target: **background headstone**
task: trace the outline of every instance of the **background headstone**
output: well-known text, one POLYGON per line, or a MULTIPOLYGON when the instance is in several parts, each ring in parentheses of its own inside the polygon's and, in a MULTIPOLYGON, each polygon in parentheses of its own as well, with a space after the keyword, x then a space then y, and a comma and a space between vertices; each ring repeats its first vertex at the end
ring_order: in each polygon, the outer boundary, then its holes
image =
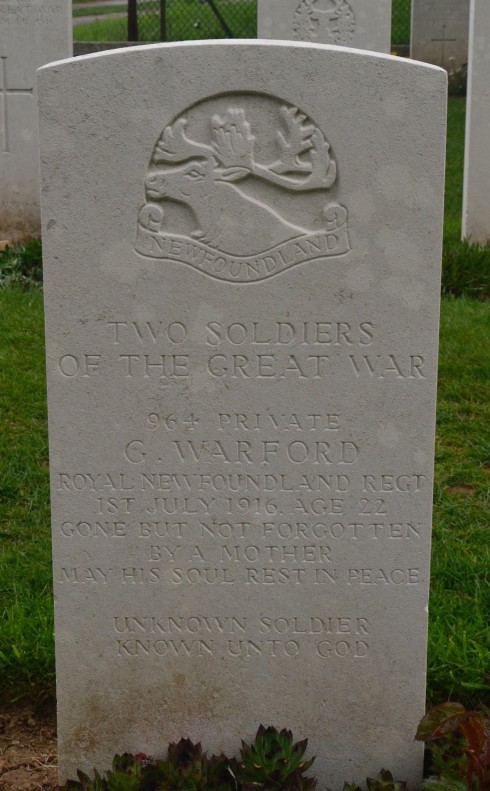
POLYGON ((49 62, 72 56, 71 0, 0 0, 0 241, 5 239, 17 241, 40 234, 39 162, 36 87, 36 69, 49 62))
POLYGON ((78 58, 40 70, 43 219, 60 758, 61 776, 109 763, 114 751, 161 752, 163 743, 186 735, 213 750, 233 751, 263 723, 286 727, 309 739, 321 788, 364 779, 386 766, 415 785, 422 768, 422 749, 412 739, 424 707, 444 161, 446 74, 439 69, 387 56, 299 43, 205 42, 154 46, 78 58))
POLYGON ((410 54, 413 59, 441 66, 450 71, 460 69, 468 60, 469 10, 469 0, 412 0, 411 43, 410 54))
POLYGON ((265 39, 297 40, 351 47, 389 53, 391 45, 391 20, 392 0, 258 0, 258 37, 265 39))
POLYGON ((472 0, 470 23, 470 48, 466 120, 465 163, 465 172, 463 196, 463 213, 462 232, 463 238, 468 237, 474 242, 487 243, 490 239, 490 60, 488 50, 488 44, 490 33, 490 6, 487 0, 472 0))

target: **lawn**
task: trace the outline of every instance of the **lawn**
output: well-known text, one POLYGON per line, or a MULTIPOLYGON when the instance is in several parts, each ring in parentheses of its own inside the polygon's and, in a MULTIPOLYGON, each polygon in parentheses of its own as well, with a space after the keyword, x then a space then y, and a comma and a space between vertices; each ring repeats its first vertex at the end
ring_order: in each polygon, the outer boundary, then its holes
POLYGON ((76 18, 85 16, 100 15, 119 13, 127 14, 127 3, 115 6, 111 5, 107 6, 99 6, 95 9, 92 7, 73 8, 73 17, 76 18))

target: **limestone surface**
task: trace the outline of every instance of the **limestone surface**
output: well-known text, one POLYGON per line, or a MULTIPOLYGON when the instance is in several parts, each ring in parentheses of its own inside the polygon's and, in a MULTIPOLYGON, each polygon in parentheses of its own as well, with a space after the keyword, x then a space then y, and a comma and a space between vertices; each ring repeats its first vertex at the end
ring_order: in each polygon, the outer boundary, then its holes
POLYGON ((418 60, 440 66, 449 71, 459 70, 468 60, 469 14, 470 0, 412 0, 411 46, 410 53, 412 58, 418 60))
POLYGON ((465 162, 465 173, 463 197, 463 215, 462 230, 463 238, 468 237, 474 242, 485 243, 490 240, 490 63, 488 55, 488 36, 490 32, 490 6, 483 0, 473 0, 471 8, 470 27, 470 47, 466 123, 465 162))
POLYGON ((390 53, 391 43, 391 22, 392 0, 258 0, 258 37, 265 39, 288 39, 371 50, 386 53, 390 53))
POLYGON ((39 166, 36 71, 42 64, 72 56, 71 0, 0 0, 0 239, 17 241, 40 234, 39 166))
POLYGON ((117 750, 161 754, 164 744, 188 736, 212 751, 232 752, 262 724, 291 728, 298 738, 308 737, 321 787, 342 787, 343 780, 362 782, 385 766, 414 786, 422 771, 422 749, 412 739, 424 709, 447 77, 441 69, 384 55, 299 42, 236 41, 157 45, 81 57, 39 71, 53 543, 61 780, 81 768, 106 767, 117 750))

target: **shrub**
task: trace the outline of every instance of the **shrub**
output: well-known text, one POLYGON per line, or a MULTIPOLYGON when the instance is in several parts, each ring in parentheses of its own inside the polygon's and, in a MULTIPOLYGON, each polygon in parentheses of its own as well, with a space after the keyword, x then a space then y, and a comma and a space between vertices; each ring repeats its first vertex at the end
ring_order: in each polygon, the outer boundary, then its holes
POLYGON ((8 245, 0 254, 0 289, 14 285, 26 288, 33 286, 38 287, 42 287, 42 249, 40 240, 30 240, 32 241, 10 248, 8 245))

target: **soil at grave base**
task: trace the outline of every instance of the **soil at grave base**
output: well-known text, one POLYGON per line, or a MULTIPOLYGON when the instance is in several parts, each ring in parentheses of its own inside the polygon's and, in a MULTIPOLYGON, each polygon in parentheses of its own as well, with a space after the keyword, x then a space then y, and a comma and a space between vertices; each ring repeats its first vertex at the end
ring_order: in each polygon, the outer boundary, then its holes
POLYGON ((19 704, 14 707, 0 707, 0 791, 54 791, 58 790, 57 779, 57 758, 56 725, 54 707, 45 707, 39 711, 28 704, 19 704))

